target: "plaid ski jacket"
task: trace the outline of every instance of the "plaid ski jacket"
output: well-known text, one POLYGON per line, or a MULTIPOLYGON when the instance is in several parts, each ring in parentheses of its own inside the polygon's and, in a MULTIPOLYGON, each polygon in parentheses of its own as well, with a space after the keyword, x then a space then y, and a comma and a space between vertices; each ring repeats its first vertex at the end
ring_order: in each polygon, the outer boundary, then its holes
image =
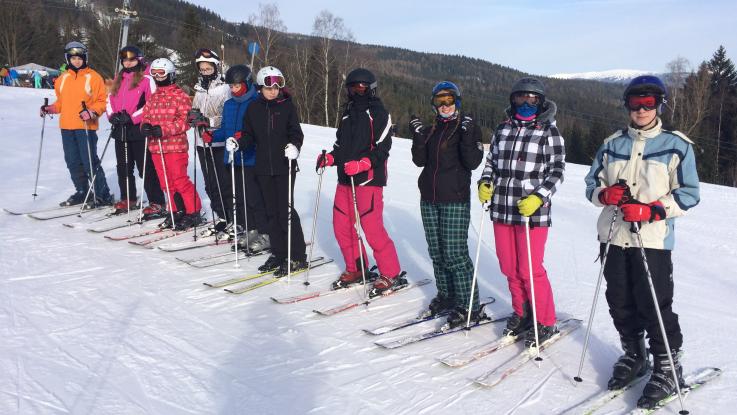
POLYGON ((496 128, 491 143, 491 149, 487 157, 481 180, 494 183, 494 191, 491 203, 491 217, 493 221, 509 225, 525 224, 517 206, 518 200, 527 195, 535 194, 543 200, 543 204, 530 218, 530 226, 551 226, 551 198, 562 181, 565 167, 565 155, 564 140, 555 124, 556 105, 553 101, 547 100, 542 113, 533 121, 520 121, 512 117, 511 109, 507 109, 508 118, 496 128))

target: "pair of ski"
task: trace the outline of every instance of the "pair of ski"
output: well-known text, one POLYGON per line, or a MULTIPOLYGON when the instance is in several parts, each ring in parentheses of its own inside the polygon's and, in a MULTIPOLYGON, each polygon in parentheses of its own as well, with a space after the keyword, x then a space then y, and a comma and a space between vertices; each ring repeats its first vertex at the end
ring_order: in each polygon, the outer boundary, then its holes
MULTIPOLYGON (((118 236, 116 235, 105 235, 104 238, 115 241, 123 241, 125 240, 132 244, 142 246, 146 246, 159 241, 175 237, 192 231, 191 229, 179 230, 174 230, 170 228, 156 228, 143 230, 128 234, 118 236), (136 239, 152 235, 158 235, 144 240, 131 241, 136 239)), ((206 222, 199 226, 208 226, 210 222, 206 222)))
MULTIPOLYGON (((221 288, 261 278, 265 276, 271 275, 273 277, 262 281, 231 288, 225 288, 224 291, 234 294, 241 294, 276 282, 285 278, 273 276, 275 270, 266 271, 232 278, 215 282, 204 282, 203 285, 213 288, 221 288)), ((309 269, 313 269, 329 263, 333 263, 333 258, 315 257, 311 263, 309 269)), ((291 274, 292 276, 300 274, 307 271, 307 267, 306 269, 294 270, 291 274)))
MULTIPOLYGON (((575 407, 563 413, 565 414, 574 414, 593 415, 599 410, 604 407, 609 403, 622 396, 628 391, 641 383, 650 376, 651 372, 649 371, 642 376, 635 379, 620 389, 614 390, 605 390, 595 395, 580 403, 575 407)), ((680 388, 684 398, 693 391, 699 389, 710 381, 721 375, 722 370, 714 367, 709 367, 697 371, 684 378, 686 385, 687 386, 680 388)), ((672 402, 678 400, 678 394, 673 394, 656 403, 654 407, 649 409, 637 408, 628 413, 632 415, 644 415, 651 414, 665 407, 672 402)))
POLYGON ((97 211, 102 211, 109 208, 109 206, 82 209, 80 206, 61 206, 59 207, 25 211, 3 208, 4 211, 12 215, 24 215, 37 220, 47 220, 77 215, 81 213, 87 213, 97 211))

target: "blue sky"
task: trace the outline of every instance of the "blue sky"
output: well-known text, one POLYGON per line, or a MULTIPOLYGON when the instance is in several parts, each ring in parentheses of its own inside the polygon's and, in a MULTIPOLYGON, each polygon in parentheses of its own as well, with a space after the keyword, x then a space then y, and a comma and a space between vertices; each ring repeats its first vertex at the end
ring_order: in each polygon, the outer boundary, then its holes
MULTIPOLYGON (((343 19, 358 42, 401 47, 419 51, 459 54, 483 59, 531 73, 545 75, 564 72, 578 72, 614 69, 632 69, 663 71, 666 63, 678 56, 686 57, 694 66, 706 59, 722 44, 733 60, 737 58, 737 1, 719 0, 555 0, 521 1, 507 0, 409 1, 365 0, 360 2, 341 0, 265 0, 277 5, 289 32, 310 34, 315 16, 324 9, 343 19)), ((243 3, 224 0, 189 0, 219 14, 229 21, 246 21, 257 8, 258 2, 249 2, 249 9, 243 3)))

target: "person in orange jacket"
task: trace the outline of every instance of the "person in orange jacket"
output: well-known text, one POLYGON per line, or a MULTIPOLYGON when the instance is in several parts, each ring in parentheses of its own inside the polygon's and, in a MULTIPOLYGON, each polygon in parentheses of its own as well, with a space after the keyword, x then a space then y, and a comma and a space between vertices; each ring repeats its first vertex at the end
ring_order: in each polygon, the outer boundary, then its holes
POLYGON ((43 117, 49 114, 60 114, 60 124, 65 161, 76 191, 66 200, 60 203, 60 206, 78 205, 84 202, 91 183, 94 179, 94 197, 88 198, 88 204, 98 206, 112 205, 113 199, 97 154, 97 142, 98 116, 106 111, 106 90, 103 78, 98 73, 87 66, 87 49, 81 42, 71 41, 65 47, 65 56, 68 68, 55 82, 55 92, 57 100, 52 104, 41 107, 40 114, 43 117))

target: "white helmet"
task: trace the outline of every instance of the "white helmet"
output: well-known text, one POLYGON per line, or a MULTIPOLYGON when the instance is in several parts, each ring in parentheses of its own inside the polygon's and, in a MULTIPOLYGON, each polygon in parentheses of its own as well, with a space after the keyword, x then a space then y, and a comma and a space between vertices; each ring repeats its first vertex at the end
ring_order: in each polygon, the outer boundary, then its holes
POLYGON ((285 78, 280 70, 272 66, 268 66, 259 70, 256 77, 257 83, 259 87, 272 87, 276 86, 282 89, 285 85, 285 78))
POLYGON ((220 62, 220 58, 215 52, 207 48, 203 48, 198 50, 195 54, 195 64, 198 68, 200 62, 207 62, 212 63, 216 67, 220 62))
POLYGON ((164 58, 158 58, 153 61, 150 66, 149 72, 153 77, 155 72, 161 74, 160 71, 164 70, 163 74, 165 74, 170 82, 173 82, 176 78, 176 70, 175 66, 171 60, 164 58))

